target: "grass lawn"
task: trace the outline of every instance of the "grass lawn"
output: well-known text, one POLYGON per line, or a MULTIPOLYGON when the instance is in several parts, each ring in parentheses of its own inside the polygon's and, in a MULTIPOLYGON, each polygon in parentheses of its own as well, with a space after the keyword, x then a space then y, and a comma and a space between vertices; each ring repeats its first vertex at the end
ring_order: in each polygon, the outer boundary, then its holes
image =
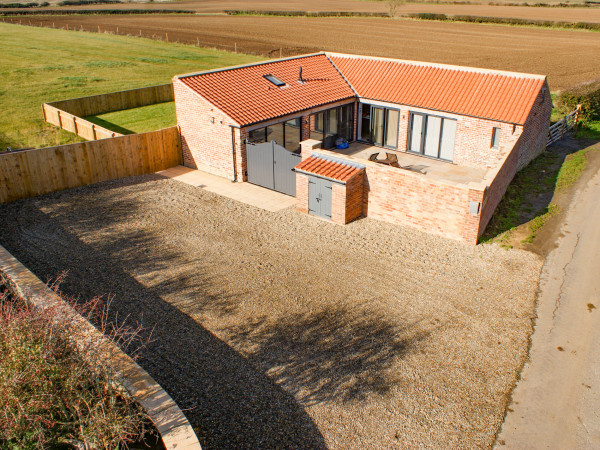
POLYGON ((174 101, 147 106, 86 117, 86 119, 100 126, 122 134, 138 133, 156 130, 171 126, 176 125, 176 119, 175 106, 174 101))
MULTIPOLYGON (((40 105, 45 102, 167 83, 174 75, 255 61, 264 58, 133 37, 32 27, 0 23, 0 41, 2 45, 2 62, 0 69, 0 147, 40 147, 82 141, 78 137, 43 122, 40 105)), ((129 129, 125 123, 116 122, 129 129)))

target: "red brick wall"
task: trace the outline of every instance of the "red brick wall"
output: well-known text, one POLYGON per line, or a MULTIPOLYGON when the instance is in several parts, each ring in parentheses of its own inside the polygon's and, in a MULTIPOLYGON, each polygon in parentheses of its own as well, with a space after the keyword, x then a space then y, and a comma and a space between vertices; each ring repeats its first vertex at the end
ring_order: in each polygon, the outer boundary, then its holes
POLYGON ((366 170, 364 186, 364 198, 363 211, 366 216, 392 223, 416 228, 426 232, 474 244, 478 230, 479 214, 474 217, 470 217, 469 210, 470 190, 465 186, 429 182, 425 176, 389 166, 369 164, 366 170))
POLYGON ((477 237, 483 233, 493 214, 497 206, 501 200, 508 186, 514 177, 517 169, 517 164, 519 153, 517 148, 518 140, 517 144, 511 153, 509 154, 504 163, 499 169, 495 175, 491 174, 493 178, 490 182, 484 194, 481 209, 481 216, 477 237))
POLYGON ((518 145, 519 156, 517 166, 517 171, 520 170, 545 150, 552 107, 552 101, 547 83, 546 81, 535 102, 531 112, 525 123, 522 135, 518 145))
POLYGON ((519 132, 513 125, 505 123, 470 117, 462 117, 458 120, 457 127, 454 157, 454 164, 476 167, 493 167, 502 161, 503 157, 512 145, 511 139, 513 132, 519 132), (493 130, 494 126, 501 129, 498 149, 491 148, 493 130))
MULTIPOLYGON (((361 160, 366 167, 363 177, 363 185, 361 211, 362 215, 388 222, 418 229, 422 231, 465 242, 474 245, 477 241, 482 208, 474 215, 469 212, 470 201, 483 203, 483 189, 471 188, 466 186, 432 181, 423 175, 393 167, 361 160)), ((297 174, 297 208, 305 213, 308 209, 308 182, 305 175, 297 174)), ((334 196, 340 204, 337 208, 341 209, 341 199, 344 194, 346 199, 345 208, 347 222, 359 217, 357 199, 340 191, 339 197, 335 197, 336 193, 334 186, 334 196)), ((320 149, 315 141, 302 142, 302 160, 306 159, 314 153, 322 153, 344 159, 344 156, 320 149)), ((350 182, 350 192, 358 192, 351 183, 359 180, 355 178, 350 182)), ((340 218, 336 216, 337 223, 342 223, 340 218)))
MULTIPOLYGON (((221 176, 233 179, 234 175, 232 147, 232 129, 229 125, 236 125, 229 117, 195 93, 175 77, 173 83, 177 119, 181 132, 181 139, 184 165, 191 168, 198 169, 221 176)), ((238 154, 236 159, 241 160, 240 149, 240 129, 234 129, 235 144, 238 154)), ((236 161, 238 168, 238 174, 241 167, 241 161, 236 161)))
POLYGON ((364 172, 361 172, 348 181, 346 185, 345 219, 345 223, 348 223, 362 216, 363 212, 364 182, 364 172))

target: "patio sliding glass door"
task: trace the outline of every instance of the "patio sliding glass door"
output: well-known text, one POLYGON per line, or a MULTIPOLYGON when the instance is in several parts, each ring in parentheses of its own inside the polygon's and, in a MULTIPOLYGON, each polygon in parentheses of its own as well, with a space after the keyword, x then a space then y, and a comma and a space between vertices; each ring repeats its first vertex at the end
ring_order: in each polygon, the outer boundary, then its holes
POLYGON ((448 161, 452 161, 453 159, 457 121, 453 119, 419 113, 411 113, 410 118, 410 122, 409 151, 431 157, 448 161))
POLYGON ((376 106, 368 104, 361 104, 361 122, 360 139, 373 145, 395 149, 398 145, 399 117, 399 111, 395 109, 376 106))

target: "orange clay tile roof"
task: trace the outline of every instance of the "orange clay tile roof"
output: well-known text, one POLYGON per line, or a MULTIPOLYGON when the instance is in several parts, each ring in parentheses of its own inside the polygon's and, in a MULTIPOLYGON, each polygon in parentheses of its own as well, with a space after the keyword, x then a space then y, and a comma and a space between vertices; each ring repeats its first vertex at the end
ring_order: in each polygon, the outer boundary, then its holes
POLYGON ((311 156, 295 166, 295 170, 298 171, 310 174, 317 175, 338 181, 345 182, 349 180, 364 169, 352 165, 321 158, 315 156, 311 156))
POLYGON ((249 65, 177 77, 186 85, 225 113, 241 126, 263 121, 337 101, 355 97, 354 92, 324 54, 317 54, 269 62, 249 65), (269 74, 273 75, 286 83, 285 87, 279 88, 263 77, 269 74), (303 84, 298 82, 300 67, 302 71, 303 84))
POLYGON ((545 80, 543 76, 434 64, 350 55, 329 53, 328 56, 361 98, 376 100, 477 117, 518 124, 524 123, 545 80))

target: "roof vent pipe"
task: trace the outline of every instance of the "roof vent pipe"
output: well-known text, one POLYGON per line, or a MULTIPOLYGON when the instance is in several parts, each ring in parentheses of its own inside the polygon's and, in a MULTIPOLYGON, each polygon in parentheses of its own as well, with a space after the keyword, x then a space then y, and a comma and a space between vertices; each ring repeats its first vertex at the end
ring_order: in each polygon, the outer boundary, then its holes
POLYGON ((300 66, 299 71, 298 83, 303 84, 304 84, 304 81, 302 77, 302 66, 300 66))

